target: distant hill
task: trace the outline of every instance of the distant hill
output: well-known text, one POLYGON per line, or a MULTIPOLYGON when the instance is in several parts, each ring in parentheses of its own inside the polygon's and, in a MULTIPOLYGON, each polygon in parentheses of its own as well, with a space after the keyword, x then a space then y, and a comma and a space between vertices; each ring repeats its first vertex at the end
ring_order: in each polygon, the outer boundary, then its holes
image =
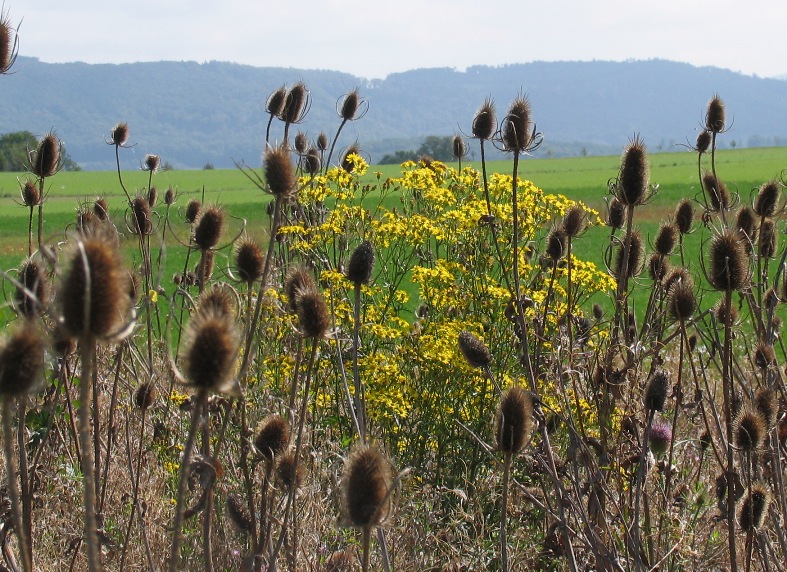
MULTIPOLYGON (((415 149, 425 135, 451 135, 461 130, 468 134, 473 114, 488 95, 494 97, 500 117, 512 98, 524 92, 532 102, 534 119, 546 138, 538 156, 617 153, 635 133, 641 134, 652 151, 665 150, 694 139, 703 117, 705 103, 717 92, 726 102, 732 130, 723 140, 741 147, 787 143, 787 81, 757 78, 726 70, 658 60, 621 62, 539 62, 498 67, 474 66, 462 72, 447 68, 414 70, 371 81, 334 71, 254 67, 228 63, 171 62, 91 65, 82 63, 48 64, 33 58, 19 57, 11 75, 0 77, 0 133, 25 129, 40 135, 53 128, 66 143, 71 157, 85 169, 112 169, 115 155, 105 141, 116 122, 128 121, 135 152, 125 154, 126 168, 137 167, 145 153, 156 153, 177 168, 200 168, 208 162, 218 167, 231 167, 233 159, 259 165, 267 118, 263 108, 268 94, 279 86, 303 79, 312 93, 312 107, 301 129, 314 139, 321 129, 332 135, 339 123, 336 111, 336 100, 356 86, 370 103, 365 118, 345 127, 339 146, 346 146, 357 140, 373 161, 399 149, 415 149)), ((281 123, 274 122, 274 136, 281 139, 281 123)))

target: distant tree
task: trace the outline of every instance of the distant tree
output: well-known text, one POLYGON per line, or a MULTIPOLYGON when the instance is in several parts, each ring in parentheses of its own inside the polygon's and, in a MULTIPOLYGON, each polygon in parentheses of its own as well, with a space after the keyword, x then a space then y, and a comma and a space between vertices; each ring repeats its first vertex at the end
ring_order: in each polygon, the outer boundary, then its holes
POLYGON ((392 154, 387 154, 383 156, 379 163, 380 164, 400 164, 409 161, 415 161, 419 156, 418 152, 411 150, 406 151, 404 150, 399 150, 392 154))
MULTIPOLYGON (((35 135, 28 131, 18 131, 4 134, 0 136, 0 171, 5 172, 21 172, 27 170, 29 163, 29 152, 36 149, 39 142, 35 135)), ((80 171, 81 169, 75 161, 74 162, 64 147, 61 151, 62 157, 62 169, 68 171, 80 171)))
POLYGON ((203 170, 214 170, 215 168, 214 164, 211 162, 206 162, 204 166, 203 165, 203 170))
POLYGON ((164 161, 161 166, 161 171, 171 171, 175 170, 175 169, 174 165, 170 162, 168 161, 164 161))
POLYGON ((454 160, 453 153, 453 136, 439 136, 431 135, 426 137, 416 152, 417 156, 427 155, 438 161, 445 162, 449 162, 454 160))

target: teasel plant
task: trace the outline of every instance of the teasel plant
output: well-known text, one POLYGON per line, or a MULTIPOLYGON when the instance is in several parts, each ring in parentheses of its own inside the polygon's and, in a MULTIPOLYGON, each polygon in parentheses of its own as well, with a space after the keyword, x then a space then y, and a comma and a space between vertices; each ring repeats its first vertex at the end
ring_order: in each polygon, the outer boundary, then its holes
POLYGON ((22 205, 29 209, 28 230, 28 256, 31 256, 33 252, 33 223, 34 209, 43 203, 43 197, 39 188, 36 183, 27 178, 22 184, 20 192, 21 195, 22 205))
POLYGON ((15 62, 19 51, 19 35, 18 37, 19 26, 13 27, 10 18, 9 13, 3 9, 0 9, 0 75, 6 75, 11 73, 11 69, 15 62))
POLYGON ((37 178, 38 186, 38 248, 41 249, 43 245, 43 209, 45 193, 45 185, 46 179, 52 177, 62 169, 63 147, 62 142, 52 130, 40 140, 36 149, 29 151, 29 167, 32 174, 37 178))
POLYGON ((369 106, 368 101, 360 96, 358 87, 348 93, 341 99, 341 103, 337 102, 336 111, 341 118, 341 122, 332 140, 327 158, 324 162, 323 166, 326 172, 330 167, 330 162, 332 158, 335 147, 342 130, 347 122, 354 121, 361 119, 366 115, 369 106))

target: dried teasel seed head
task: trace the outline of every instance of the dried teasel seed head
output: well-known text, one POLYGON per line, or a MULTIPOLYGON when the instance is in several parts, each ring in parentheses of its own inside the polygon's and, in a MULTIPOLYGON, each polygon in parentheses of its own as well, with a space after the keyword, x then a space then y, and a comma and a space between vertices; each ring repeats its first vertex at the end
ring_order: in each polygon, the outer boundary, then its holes
POLYGON ((305 133, 299 131, 294 138, 294 147, 297 153, 301 154, 305 153, 308 147, 308 139, 305 133))
POLYGON ((0 74, 4 74, 8 72, 14 63, 16 59, 18 51, 18 37, 16 31, 12 26, 7 13, 3 12, 0 15, 0 74))
POLYGON ((131 203, 131 207, 132 233, 140 235, 148 235, 153 231, 153 227, 151 210, 147 198, 140 196, 136 196, 131 203))
POLYGON ((774 217, 780 198, 780 186, 778 181, 772 180, 765 183, 759 188, 753 207, 756 214, 762 217, 774 217))
POLYGON ((567 234, 561 224, 558 224, 553 226, 548 235, 546 240, 545 255, 555 264, 567 254, 568 244, 567 234))
POLYGON ((61 166, 61 160, 62 144, 56 135, 50 132, 42 138, 37 148, 32 155, 31 160, 31 172, 40 178, 50 177, 57 173, 61 166))
POLYGON ((129 299, 131 305, 134 306, 139 301, 140 289, 140 279, 141 269, 139 273, 132 272, 128 272, 127 292, 129 299))
POLYGON ((616 196, 619 201, 630 208, 642 204, 647 198, 649 182, 649 169, 645 146, 641 139, 637 135, 628 145, 624 151, 621 161, 620 171, 616 188, 616 196))
POLYGON ((301 121, 305 115, 308 109, 309 99, 309 92, 303 82, 298 82, 287 91, 283 108, 280 118, 287 123, 297 123, 301 121))
POLYGON ((227 513, 234 526, 242 533, 247 534, 251 533, 253 529, 252 517, 241 499, 237 496, 231 494, 227 496, 226 506, 227 504, 227 513))
MULTIPOLYGON (((626 266, 626 275, 630 278, 639 274, 643 263, 644 247, 642 236, 638 230, 633 230, 630 236, 630 242, 628 254, 628 263, 626 266)), ((619 279, 623 273, 625 249, 625 244, 620 244, 617 253, 615 269, 615 274, 619 279)))
POLYGON ((667 273, 663 280, 663 287, 665 292, 669 293, 672 288, 677 282, 684 281, 689 281, 693 282, 691 275, 687 269, 683 267, 672 267, 667 273))
POLYGON ((774 219, 770 218, 765 218, 761 223, 759 231, 758 242, 758 252, 760 257, 769 259, 774 257, 776 254, 778 246, 778 233, 776 228, 774 219))
POLYGON ((24 206, 30 207, 37 206, 42 198, 38 187, 34 181, 26 180, 22 186, 21 195, 24 206))
POLYGON ((355 449, 350 455, 346 463, 342 480, 344 505, 347 517, 352 526, 361 528, 378 525, 383 521, 390 511, 390 500, 389 489, 392 484, 392 475, 391 462, 374 446, 362 446, 355 449))
POLYGON ((676 207, 674 215, 674 223, 679 233, 682 235, 688 234, 691 230, 694 217, 694 205, 692 201, 688 199, 682 199, 676 207))
POLYGON ((752 452, 760 449, 765 441, 767 430, 765 421, 760 413, 755 409, 748 407, 744 407, 738 413, 733 422, 733 433, 734 443, 738 450, 752 452))
POLYGON ((200 259, 195 269, 196 284, 204 288, 211 279, 215 262, 215 250, 202 250, 200 253, 200 259))
POLYGON ((213 312, 198 312, 191 320, 186 329, 186 345, 184 373, 188 382, 198 389, 216 392, 227 392, 231 386, 233 372, 238 350, 238 336, 231 317, 213 312))
POLYGON ((482 105, 474 117, 472 125, 472 131, 473 137, 483 141, 491 139, 495 132, 497 126, 496 121, 496 115, 494 107, 494 103, 491 98, 487 98, 482 105))
POLYGON ((343 170, 349 173, 353 173, 355 170, 355 164, 348 158, 352 155, 360 155, 360 149, 356 143, 346 149, 341 159, 340 164, 343 170))
POLYGON ((48 302, 48 291, 46 275, 39 262, 32 259, 27 259, 20 267, 17 279, 19 283, 16 289, 15 300, 15 308, 19 314, 28 318, 33 318, 40 315, 48 302))
POLYGON ((129 134, 129 127, 127 123, 121 122, 114 127, 111 132, 111 140, 114 145, 122 147, 128 142, 129 134))
POLYGON ((322 572, 355 572, 357 568, 356 564, 357 558, 353 551, 349 549, 335 551, 327 558, 321 571, 322 572))
POLYGON ((129 304, 127 292, 127 275, 120 262, 119 255, 113 243, 99 236, 92 236, 78 241, 71 258, 61 285, 59 296, 62 308, 62 323, 65 330, 73 337, 89 336, 101 339, 109 336, 117 332, 124 320, 129 304))
POLYGON ((532 142, 532 137, 531 106, 529 100, 523 96, 518 96, 510 105, 506 116, 503 120, 501 131, 501 135, 504 148, 508 151, 521 152, 526 151, 532 142))
POLYGON ((139 385, 135 391, 134 396, 134 403, 137 408, 143 410, 147 410, 154 405, 156 394, 155 387, 150 381, 139 385))
POLYGON ((603 307, 598 303, 594 303, 592 307, 592 311, 594 318, 596 321, 600 321, 603 317, 604 313, 603 307))
POLYGON ((652 254, 649 260, 649 274, 651 279, 655 282, 661 282, 669 271, 670 267, 667 257, 656 252, 652 254))
POLYGON ((351 121, 355 119, 362 101, 360 97, 358 88, 355 88, 345 96, 340 109, 339 114, 344 121, 351 121))
POLYGON ((174 188, 170 186, 165 192, 164 199, 165 205, 170 206, 175 203, 176 194, 174 188))
POLYGON ((727 306, 723 298, 721 298, 713 308, 713 313, 720 324, 725 324, 729 322, 730 326, 738 322, 739 314, 738 309, 734 304, 728 307, 727 306))
POLYGON ((497 450, 510 454, 515 454, 519 452, 528 444, 533 427, 533 401, 531 395, 519 386, 513 386, 506 390, 500 400, 495 419, 495 433, 497 450))
POLYGON ((736 216, 735 229, 740 233, 747 251, 750 251, 756 235, 756 228, 757 222, 754 210, 747 206, 743 206, 738 211, 736 216))
POLYGON ((452 141, 452 154, 454 158, 458 160, 466 156, 467 152, 467 146, 463 139, 460 135, 455 135, 452 141))
POLYGON ((0 352, 0 396, 7 398, 13 398, 20 397, 34 390, 39 383, 43 381, 43 372, 46 343, 34 324, 26 320, 9 338, 0 352))
POLYGON ((688 321, 693 315, 697 307, 696 293, 695 295, 693 280, 692 279, 676 281, 668 293, 668 311, 671 317, 680 322, 688 321))
POLYGON ((748 257, 739 233, 730 230, 726 230, 714 236, 710 243, 708 280, 713 288, 720 291, 737 291, 745 285, 749 278, 748 257))
POLYGON ((316 144, 319 151, 325 151, 328 149, 329 141, 327 134, 321 131, 318 135, 316 144))
POLYGON ((677 227, 673 224, 665 223, 660 228, 656 237, 654 247, 656 252, 665 256, 670 256, 674 250, 678 235, 677 227))
POLYGON ((297 313, 298 309, 298 296, 301 291, 307 291, 316 289, 316 285, 313 276, 309 271, 302 267, 297 266, 291 268, 285 277, 284 286, 284 292, 287 298, 289 310, 293 313, 297 313))
POLYGON ((649 432, 649 445, 650 451, 654 453, 654 455, 660 455, 666 452, 668 449, 673 436, 671 426, 663 421, 660 420, 653 423, 649 432))
POLYGON ((777 418, 778 420, 779 404, 777 395, 774 390, 762 387, 756 393, 753 402, 754 406, 765 422, 766 426, 766 431, 769 431, 776 426, 777 418))
POLYGON ((375 250, 373 245, 369 240, 364 240, 352 253, 346 269, 346 277, 357 286, 364 284, 368 284, 371 278, 374 267, 375 257, 375 250))
POLYGON ((258 280, 262 275, 264 267, 264 255, 262 249, 258 243, 249 237, 244 237, 239 243, 235 250, 235 265, 239 278, 244 282, 250 284, 258 280))
POLYGON ((758 368, 763 369, 776 366, 776 357, 773 346, 768 344, 763 341, 758 341, 754 349, 753 361, 758 368))
POLYGON ((324 297, 316 288, 297 291, 296 298, 297 311, 300 329, 303 336, 307 338, 319 339, 325 337, 330 325, 330 318, 324 297))
POLYGON ((187 223, 193 224, 198 217, 202 208, 202 204, 199 200, 195 199, 191 199, 187 204, 185 214, 185 219, 187 223))
POLYGON ((148 192, 148 203, 151 208, 155 207, 158 199, 159 193, 158 195, 158 190, 155 186, 151 186, 148 192))
POLYGON ((710 146, 712 141, 712 137, 711 132, 706 129, 704 129, 698 134, 695 145, 695 150, 700 154, 704 154, 708 150, 710 146))
POLYGON ((718 134, 724 131, 725 125, 725 107, 723 102, 718 95, 715 95, 709 102, 707 108, 705 120, 705 127, 707 131, 718 134))
POLYGON ((261 421, 256 430, 254 441, 254 446, 267 461, 271 462, 285 452, 289 446, 290 436, 290 429, 289 422, 283 417, 279 415, 271 415, 261 421))
POLYGON ((645 390, 644 399, 644 406, 647 411, 663 411, 670 387, 669 377, 665 369, 656 369, 651 375, 645 390))
POLYGON ((202 250, 207 250, 215 248, 218 244, 224 229, 225 223, 225 214, 224 210, 216 206, 209 206, 201 209, 199 216, 195 222, 194 235, 194 243, 202 250))
POLYGON ((717 212, 729 209, 731 201, 730 194, 725 184, 715 175, 711 171, 706 171, 702 177, 702 184, 709 201, 711 212, 717 212))
POLYGON ((106 221, 109 218, 108 203, 105 198, 97 198, 93 206, 93 212, 98 219, 102 221, 106 221))
POLYGON ((321 160, 320 153, 316 147, 310 147, 302 158, 301 165, 305 172, 310 175, 313 176, 317 175, 321 169, 321 160))
POLYGON ((281 87, 273 91, 269 96, 266 102, 266 107, 265 105, 266 112, 275 117, 281 117, 285 106, 287 95, 287 91, 285 86, 281 86, 281 87))
POLYGON ((143 165, 143 169, 147 171, 154 172, 158 171, 160 164, 160 156, 153 154, 147 154, 144 158, 143 165))
POLYGON ((196 308, 197 313, 208 314, 212 314, 220 316, 224 316, 230 319, 234 318, 236 314, 236 301, 234 296, 229 287, 223 284, 216 284, 204 290, 197 299, 196 308))
POLYGON ((587 213, 584 207, 579 204, 575 204, 568 209, 565 213, 562 220, 562 226, 568 238, 574 238, 580 235, 586 229, 587 223, 587 213))
POLYGON ((288 150, 284 147, 271 147, 266 150, 263 161, 264 165, 265 179, 269 190, 274 196, 289 197, 294 193, 296 186, 296 181, 292 162, 288 150))
POLYGON ((762 528, 766 520, 771 499, 771 495, 769 489, 762 483, 757 483, 750 488, 748 492, 740 502, 737 512, 738 521, 742 531, 749 533, 753 533, 762 528))
POLYGON ((621 229, 625 221, 626 213, 626 206, 616 198, 613 198, 608 205, 608 213, 606 222, 608 226, 614 229, 621 229))
POLYGON ((710 434, 706 429, 701 435, 699 439, 701 451, 706 451, 710 447, 712 443, 712 439, 710 434))
POLYGON ((476 336, 468 331, 461 331, 458 337, 458 344, 460 351, 469 365, 475 368, 483 368, 487 367, 491 364, 492 358, 491 353, 485 344, 476 336))
POLYGON ((293 452, 289 451, 283 453, 279 458, 277 466, 277 478, 285 490, 291 490, 292 488, 299 489, 304 479, 305 472, 302 464, 296 462, 296 457, 293 452))

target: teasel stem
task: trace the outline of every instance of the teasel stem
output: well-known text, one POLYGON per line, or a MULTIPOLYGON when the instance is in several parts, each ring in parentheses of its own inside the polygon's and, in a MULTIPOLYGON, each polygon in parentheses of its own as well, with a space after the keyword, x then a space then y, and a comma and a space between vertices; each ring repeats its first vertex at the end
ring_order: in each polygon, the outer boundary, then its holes
POLYGON ((245 394, 242 394, 236 403, 240 411, 241 421, 240 458, 240 466, 243 475, 247 507, 251 516, 251 528, 250 533, 252 541, 252 550, 255 555, 261 549, 257 543, 257 519, 254 518, 255 508, 252 473, 248 463, 249 453, 249 438, 251 434, 248 424, 248 418, 246 408, 246 401, 245 394))
POLYGON ((656 411, 649 409, 647 413, 647 417, 642 446, 637 470, 636 489, 634 501, 634 516, 633 520, 635 560, 638 570, 646 569, 642 559, 644 552, 642 545, 642 531, 640 525, 640 516, 642 493, 645 478, 647 474, 646 461, 649 443, 650 432, 654 417, 656 411))
MULTIPOLYGON (((210 480, 206 494, 207 499, 203 513, 203 525, 202 529, 203 551, 204 568, 205 572, 213 572, 212 533, 212 526, 213 500, 214 495, 213 490, 213 484, 216 480, 210 480)), ((210 413, 206 412, 206 421, 202 429, 202 453, 206 458, 210 459, 210 413)))
POLYGON ((300 370, 302 365, 304 341, 303 337, 299 335, 297 343, 292 383, 290 389, 290 393, 288 407, 288 420, 291 426, 295 426, 295 407, 297 396, 297 391, 300 378, 300 370))
POLYGON ((181 535, 184 518, 184 511, 185 497, 189 473, 189 468, 196 439, 196 435, 208 396, 208 390, 203 388, 197 393, 192 412, 187 438, 184 447, 180 470, 178 490, 173 528, 173 538, 170 553, 169 572, 177 572, 180 558, 181 535))
POLYGON ((32 255, 33 231, 33 219, 34 205, 29 205, 29 213, 28 236, 28 256, 32 255))
POLYGON ((19 452, 19 475, 21 494, 22 525, 24 529, 22 534, 27 538, 27 546, 31 563, 33 562, 32 551, 33 538, 32 529, 32 494, 30 482, 30 478, 28 458, 26 446, 26 408, 24 403, 18 403, 17 408, 17 417, 18 421, 17 434, 17 445, 19 452))
POLYGON ((119 156, 119 151, 120 145, 115 145, 116 162, 117 174, 119 183, 123 191, 126 196, 128 204, 131 205, 132 201, 131 197, 126 188, 123 182, 122 177, 119 156))
POLYGON ((100 490, 98 510, 100 514, 103 510, 106 494, 108 478, 108 474, 112 449, 111 445, 114 440, 114 420, 117 402, 117 392, 119 384, 120 372, 122 364, 124 350, 126 343, 125 341, 118 345, 116 352, 116 366, 112 392, 110 400, 109 417, 107 421, 107 448, 104 463, 103 475, 100 480, 101 485, 100 490))
POLYGON ((501 568, 502 572, 509 572, 507 537, 507 514, 509 494, 509 487, 512 459, 512 452, 505 452, 502 488, 501 515, 500 534, 501 568))
MULTIPOLYGON (((33 565, 31 539, 28 535, 27 529, 23 524, 19 485, 17 481, 17 473, 14 461, 14 434, 12 426, 12 399, 6 396, 2 400, 2 425, 4 452, 6 463, 6 472, 8 489, 11 502, 13 525, 18 539, 22 562, 22 568, 24 572, 33 572, 33 565)), ((19 424, 23 426, 24 421, 20 419, 19 424)), ((21 456, 24 451, 19 451, 21 456)))
POLYGON ((361 283, 356 283, 354 287, 354 301, 353 322, 352 345, 353 375, 354 387, 355 393, 353 402, 357 413, 360 432, 361 443, 366 444, 367 431, 366 412, 366 407, 364 389, 361 383, 358 360, 360 338, 359 334, 360 326, 361 296, 361 283))
MULTIPOLYGON (((727 508, 728 541, 731 572, 737 572, 737 563, 735 529, 735 481, 733 439, 733 419, 732 404, 733 396, 732 361, 732 342, 731 321, 728 309, 724 327, 724 349, 722 366, 723 393, 726 436, 726 464, 725 473, 727 481, 727 496, 726 500, 727 508)), ((728 289, 724 292, 726 308, 730 309, 732 301, 732 291, 728 289)), ((715 133, 712 138, 715 144, 715 133)), ((716 147, 712 144, 712 151, 716 147)))
MULTIPOLYGON (((91 395, 94 375, 95 339, 90 334, 84 333, 80 341, 82 373, 80 383, 78 415, 79 419, 79 441, 82 454, 81 463, 83 474, 85 518, 84 529, 89 572, 100 572, 102 569, 97 531, 98 524, 96 511, 97 507, 97 486, 93 444, 91 437, 91 417, 90 413, 91 395)), ((86 273, 87 288, 86 299, 90 299, 89 273, 86 273)), ((86 313, 90 307, 86 305, 86 313)))
POLYGON ((323 165, 324 171, 325 173, 329 169, 330 163, 337 141, 342 130, 348 120, 344 118, 343 119, 332 141, 329 151, 327 159, 323 165))
MULTIPOLYGON (((257 565, 261 564, 261 558, 262 552, 267 545, 270 537, 271 526, 272 522, 269 513, 270 482, 275 464, 275 458, 265 459, 265 470, 260 498, 260 509, 259 518, 260 522, 259 531, 259 537, 253 541, 258 548, 255 553, 258 557, 254 559, 257 565)), ((256 520, 252 515, 252 521, 256 520)))
MULTIPOLYGON (((43 243, 43 214, 44 192, 44 183, 45 179, 43 177, 39 179, 39 186, 40 200, 38 206, 37 236, 39 251, 42 247, 43 243)), ((31 216, 32 214, 32 205, 31 207, 31 216)))

